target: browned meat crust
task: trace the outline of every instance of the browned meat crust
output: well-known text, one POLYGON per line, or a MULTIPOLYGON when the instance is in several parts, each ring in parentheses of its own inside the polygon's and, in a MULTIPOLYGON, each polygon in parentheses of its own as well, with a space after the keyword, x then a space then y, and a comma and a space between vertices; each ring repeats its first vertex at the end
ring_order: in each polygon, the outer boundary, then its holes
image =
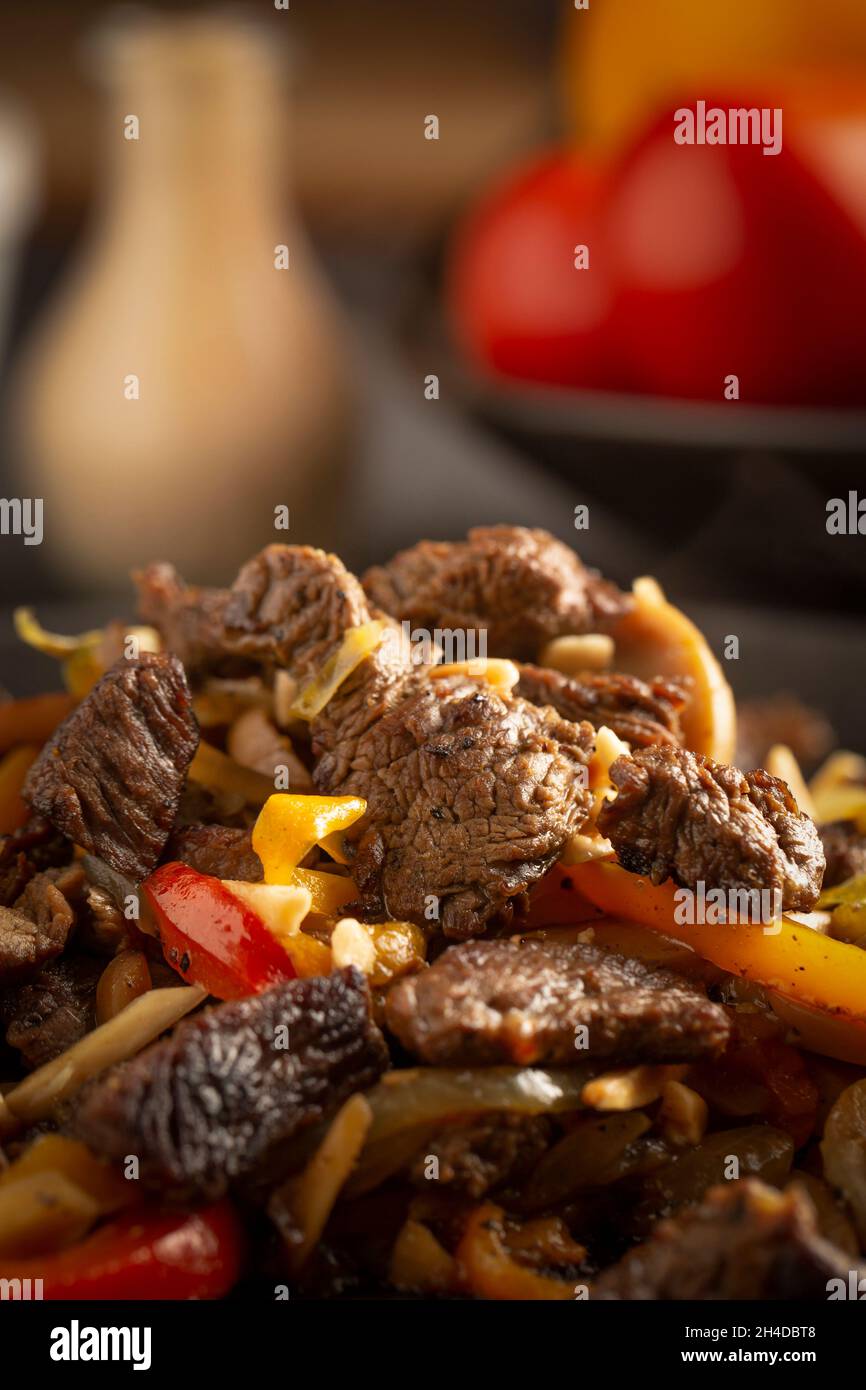
POLYGON ((617 673, 583 674, 578 678, 570 678, 556 671, 523 663, 520 668, 520 680, 513 693, 537 705, 551 705, 564 718, 576 723, 586 720, 596 728, 606 726, 634 748, 664 743, 678 745, 683 741, 679 713, 685 702, 685 690, 680 684, 657 676, 650 684, 630 675, 617 673))
POLYGON ((731 1031, 726 1013, 682 978, 666 970, 650 970, 641 962, 592 945, 537 942, 479 941, 449 948, 428 971, 395 984, 386 999, 386 1024, 406 1048, 432 1065, 518 1064, 575 1064, 600 1059, 634 1063, 687 1061, 721 1052, 731 1031))
POLYGON ((734 1300, 827 1298, 827 1281, 842 1277, 847 1288, 851 1257, 818 1235, 814 1208, 803 1192, 793 1189, 781 1193, 750 1177, 711 1189, 702 1204, 658 1225, 651 1238, 602 1274, 591 1288, 591 1297, 600 1300, 734 1300))
POLYGON ((541 643, 559 635, 598 630, 625 611, 628 600, 615 586, 584 567, 574 552, 543 530, 504 525, 471 529, 465 542, 422 542, 397 554, 387 565, 370 568, 362 579, 369 599, 388 614, 422 629, 486 630, 488 655, 533 659, 541 643))
POLYGON ((53 1059, 82 1038, 94 1026, 96 986, 106 963, 85 955, 73 955, 54 962, 41 969, 31 981, 7 996, 0 1011, 6 1024, 6 1042, 20 1052, 26 1065, 34 1069, 53 1059))
POLYGON ((67 868, 46 870, 32 878, 12 908, 0 908, 0 984, 4 985, 20 981, 63 952, 75 922, 75 911, 70 900, 79 894, 85 877, 79 867, 73 864, 67 868))
POLYGON ((610 839, 624 868, 660 883, 670 877, 683 887, 694 888, 702 881, 710 888, 778 891, 783 909, 811 910, 819 895, 825 855, 814 823, 800 811, 786 784, 760 769, 747 773, 682 749, 653 747, 614 760, 610 776, 619 793, 600 810, 597 828, 610 839))
POLYGON ((369 608, 359 583, 335 556, 308 546, 269 545, 243 567, 229 590, 204 590, 186 586, 169 564, 154 565, 136 575, 141 616, 160 630, 168 647, 179 655, 189 672, 220 669, 232 660, 285 668, 301 684, 310 679, 342 640, 345 631, 369 620, 369 608))
POLYGON ((855 823, 850 821, 837 821, 820 827, 820 834, 826 857, 826 866, 823 879, 823 888, 832 887, 856 875, 866 873, 866 837, 859 832, 855 823))
POLYGON ((198 743, 198 729, 183 668, 175 656, 144 653, 137 659, 117 662, 57 730, 28 773, 23 794, 28 803, 77 844, 99 856, 113 868, 138 882, 156 866, 174 821, 186 773, 198 743))
POLYGON ((437 1160, 437 1182, 450 1190, 476 1199, 504 1185, 517 1183, 531 1171, 550 1143, 552 1126, 548 1117, 500 1114, 452 1124, 440 1130, 424 1142, 422 1151, 409 1168, 409 1181, 423 1190, 429 1190, 430 1176, 429 1159, 437 1160))
POLYGON ((175 830, 169 838, 164 855, 165 860, 178 860, 202 873, 225 879, 253 882, 261 881, 263 874, 262 864, 252 848, 251 831, 217 824, 186 826, 175 830))
POLYGON ((133 1153, 139 1158, 141 1179, 146 1186, 181 1189, 213 1198, 235 1185, 279 1180, 289 1142, 352 1094, 373 1084, 389 1062, 384 1040, 371 1020, 368 985, 363 975, 352 967, 324 977, 292 980, 251 998, 221 1004, 179 1024, 169 1036, 95 1082, 81 1098, 72 1123, 75 1132, 97 1153, 116 1160, 133 1153))
POLYGON ((42 869, 66 863, 71 856, 72 846, 45 817, 32 816, 24 826, 0 838, 0 906, 9 906, 20 896, 29 880, 42 869))
POLYGON ((591 802, 584 772, 592 751, 593 729, 564 722, 553 710, 502 697, 488 687, 459 678, 432 680, 421 674, 408 680, 393 704, 357 738, 340 739, 317 763, 313 778, 320 789, 365 797, 368 811, 357 829, 353 872, 368 914, 407 919, 456 939, 475 935, 514 896, 538 880, 560 854, 569 835, 581 827, 591 802))

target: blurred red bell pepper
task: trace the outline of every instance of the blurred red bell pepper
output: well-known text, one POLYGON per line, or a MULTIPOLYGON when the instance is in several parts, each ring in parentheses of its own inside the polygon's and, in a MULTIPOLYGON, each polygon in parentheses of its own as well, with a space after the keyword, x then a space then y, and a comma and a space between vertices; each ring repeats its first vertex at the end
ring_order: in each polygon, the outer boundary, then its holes
POLYGON ((99 1300, 162 1300, 215 1299, 225 1296, 240 1277, 245 1243, 241 1223, 231 1203, 225 1200, 193 1212, 166 1212, 163 1208, 139 1207, 104 1225, 84 1241, 55 1253, 0 1262, 0 1280, 42 1280, 42 1297, 47 1300, 76 1299, 99 1300))
POLYGON ((187 981, 201 986, 218 999, 230 999, 251 996, 274 984, 297 976, 290 957, 259 917, 227 889, 219 879, 200 873, 183 863, 172 862, 158 868, 143 884, 144 895, 152 909, 166 961, 187 981))

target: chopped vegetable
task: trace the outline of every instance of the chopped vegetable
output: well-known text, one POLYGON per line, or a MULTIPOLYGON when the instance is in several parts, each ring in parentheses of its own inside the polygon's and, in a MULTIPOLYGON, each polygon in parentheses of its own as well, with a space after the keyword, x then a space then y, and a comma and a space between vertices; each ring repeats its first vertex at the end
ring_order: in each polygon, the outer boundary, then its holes
POLYGON ((265 883, 292 883, 292 873, 312 848, 326 838, 353 825, 366 811, 366 803, 362 798, 350 796, 313 796, 279 793, 269 796, 259 815, 253 830, 252 844, 263 865, 265 883))
POLYGON ((722 969, 770 987, 793 1000, 823 1008, 830 1013, 866 1020, 866 953, 784 919, 769 926, 732 922, 723 925, 679 924, 675 918, 675 886, 670 881, 658 886, 613 864, 596 862, 575 866, 571 871, 580 892, 607 913, 636 921, 688 945, 722 969))
POLYGON ((25 1257, 54 1249, 80 1239, 93 1225, 99 1214, 99 1207, 95 1200, 59 1171, 29 1173, 0 1188, 0 1261, 14 1255, 25 1257))
MULTIPOLYGON (((72 636, 56 634, 45 631, 30 608, 18 608, 13 615, 17 634, 21 640, 42 653, 61 661, 64 682, 71 694, 77 699, 83 699, 112 663, 112 658, 107 650, 107 633, 104 629, 91 630, 72 636)), ((157 652, 161 650, 161 639, 154 628, 141 626, 129 626, 123 636, 135 638, 138 651, 157 652)))
POLYGON ((732 693, 719 664, 699 629, 678 609, 668 602, 658 583, 650 577, 637 579, 633 586, 633 606, 613 627, 612 634, 616 647, 618 668, 648 680, 658 675, 685 678, 689 681, 689 695, 681 716, 686 748, 726 763, 732 763, 736 744, 736 712, 732 693))
POLYGON ((116 1016, 133 1000, 152 988, 152 981, 146 956, 141 951, 125 950, 116 955, 105 968, 97 984, 96 999, 96 1013, 97 1023, 101 1024, 116 1016))
POLYGON ((669 1143, 675 1147, 689 1147, 698 1144, 705 1134, 708 1121, 708 1107, 702 1096, 679 1080, 671 1079, 663 1087, 659 1118, 662 1132, 669 1143))
POLYGON ((844 1196, 850 1207, 861 1244, 866 1244, 866 1080, 859 1080, 844 1090, 834 1105, 826 1122, 821 1148, 825 1177, 844 1196))
POLYGON ((85 1299, 89 1300, 214 1299, 226 1296, 241 1275, 244 1252, 243 1230, 233 1207, 225 1200, 194 1212, 165 1211, 149 1206, 137 1208, 104 1225, 85 1240, 65 1250, 26 1259, 13 1257, 0 1262, 0 1279, 37 1280, 44 1300, 85 1299))
POLYGON ((206 742, 201 741, 190 765, 188 774, 189 778, 216 793, 228 793, 237 795, 246 803, 254 806, 263 804, 273 791, 273 779, 236 763, 232 758, 206 742))
POLYGON ((854 753, 842 750, 832 753, 810 781, 809 788, 816 821, 821 825, 838 820, 854 820, 860 833, 866 833, 866 759, 854 753))
POLYGON ((539 665, 559 671, 569 677, 578 676, 584 672, 606 670, 613 665, 615 646, 613 639, 608 634, 590 633, 579 635, 568 635, 555 638, 545 644, 539 655, 539 665))
POLYGON ((555 1205, 586 1189, 594 1189, 618 1181, 629 1172, 639 1151, 635 1148, 636 1142, 652 1127, 649 1117, 640 1110, 597 1116, 577 1120, 574 1128, 547 1151, 536 1166, 523 1193, 529 1210, 555 1205))
POLYGON ((136 1192, 135 1182, 126 1179, 115 1166, 95 1156, 82 1142, 61 1134, 51 1133, 37 1137, 25 1150, 0 1176, 0 1189, 16 1183, 23 1177, 54 1172, 61 1174, 95 1201, 100 1215, 112 1213, 135 1200, 136 1192))
POLYGON ((657 1100, 670 1080, 679 1080, 687 1069, 683 1066, 663 1065, 640 1065, 630 1069, 615 1070, 593 1079, 584 1086, 581 1096, 583 1103, 592 1109, 604 1111, 627 1111, 640 1108, 657 1100))
POLYGON ((571 1300, 575 1299, 575 1282, 549 1277, 519 1263, 507 1249, 505 1215, 502 1209, 487 1201, 474 1210, 470 1217, 456 1253, 460 1277, 469 1291, 482 1298, 508 1301, 571 1300))
POLYGON ((258 916, 267 928, 284 947, 289 948, 287 938, 296 936, 311 907, 311 896, 308 890, 300 885, 264 884, 233 880, 221 880, 224 887, 258 916))
POLYGON ((165 959, 184 978, 220 999, 235 999, 255 994, 280 981, 295 977, 295 970, 284 947, 255 912, 225 887, 219 879, 202 874, 182 863, 171 862, 158 868, 143 884, 143 893, 154 915, 165 959))
POLYGON ((409 1217, 401 1228, 392 1251, 388 1279, 393 1286, 403 1290, 439 1295, 458 1292, 458 1276, 456 1260, 444 1248, 426 1225, 409 1217))
POLYGON ((357 900, 359 896, 358 888, 351 878, 336 873, 297 868, 289 872, 289 881, 300 886, 309 892, 311 901, 310 911, 324 917, 335 918, 340 916, 347 904, 357 900))
POLYGON ((290 708, 290 713, 293 717, 309 721, 316 717, 333 697, 341 685, 363 660, 372 654, 381 643, 387 630, 387 624, 380 620, 374 620, 347 631, 340 646, 326 662, 316 676, 297 693, 290 708))
POLYGON ((43 744, 75 706, 76 701, 71 695, 64 693, 50 693, 17 700, 11 700, 0 703, 0 755, 21 744, 43 744))
POLYGON ((420 928, 409 922, 361 923, 352 918, 343 918, 336 925, 330 939, 335 968, 353 964, 370 977, 373 987, 381 987, 401 975, 422 968, 426 953, 426 940, 420 928))
POLYGON ((819 898, 818 908, 832 911, 831 930, 834 937, 859 945, 866 939, 866 874, 858 874, 853 877, 825 890, 819 898))
POLYGON ((336 1114, 321 1144, 302 1173, 275 1191, 268 1204, 269 1213, 285 1237, 290 1268, 295 1271, 302 1267, 321 1235, 331 1211, 358 1158, 372 1121, 372 1111, 361 1093, 350 1097, 336 1114))
POLYGON ((520 673, 514 662, 501 658, 476 658, 458 662, 437 664, 431 667, 429 673, 431 679, 448 678, 454 676, 465 676, 482 680, 492 688, 504 694, 509 693, 519 681, 520 673))
POLYGON ((58 1056, 35 1071, 5 1095, 6 1121, 9 1125, 34 1123, 49 1116, 53 1109, 92 1077, 117 1063, 128 1059, 176 1023, 205 999, 205 991, 193 986, 152 990, 136 999, 111 1020, 95 1029, 58 1056))
POLYGON ((9 751, 0 762, 0 834, 8 834, 25 824, 30 814, 29 809, 20 796, 27 773, 41 750, 37 744, 25 744, 9 751))

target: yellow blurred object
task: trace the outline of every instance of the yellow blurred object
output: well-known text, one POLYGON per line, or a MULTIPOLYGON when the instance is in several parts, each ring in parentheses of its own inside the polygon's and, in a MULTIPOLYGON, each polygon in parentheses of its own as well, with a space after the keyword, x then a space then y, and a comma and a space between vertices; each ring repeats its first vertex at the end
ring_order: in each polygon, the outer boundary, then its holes
POLYGON ((314 678, 297 693, 288 711, 292 717, 309 721, 317 715, 333 697, 341 685, 358 666, 379 647, 386 631, 386 624, 380 620, 374 620, 347 631, 340 646, 328 659, 314 678))
POLYGON ((567 6, 561 61, 563 96, 569 122, 580 141, 605 150, 617 148, 661 110, 718 94, 747 95, 759 104, 782 105, 788 118, 789 99, 815 72, 861 79, 866 60, 866 5, 857 0, 758 0, 600 0, 584 11, 567 6))
POLYGON ((357 887, 351 878, 335 873, 299 868, 290 871, 290 882, 298 884, 310 892, 311 900, 310 912, 327 917, 338 917, 348 903, 357 900, 359 895, 357 887))
POLYGON ((420 928, 409 922, 362 923, 352 918, 343 918, 336 924, 331 940, 334 966, 338 968, 352 964, 368 975, 374 987, 384 986, 400 975, 416 971, 423 966, 426 954, 426 940, 420 928))
POLYGON ((366 801, 359 797, 298 795, 277 792, 268 798, 253 828, 252 844, 263 865, 265 883, 292 883, 292 873, 313 847, 332 834, 343 831, 359 820, 366 810, 366 801))
MULTIPOLYGON (((102 629, 91 630, 75 635, 65 635, 52 633, 43 628, 31 608, 19 607, 13 614, 16 633, 21 640, 41 653, 60 660, 64 683, 71 694, 77 699, 84 699, 114 659, 107 652, 106 632, 102 629)), ((155 629, 145 626, 131 626, 124 631, 124 639, 134 638, 137 651, 155 652, 161 650, 161 639, 155 629)))
POLYGON ((507 695, 520 680, 520 672, 513 661, 503 658, 475 658, 458 662, 435 665, 429 670, 430 679, 437 679, 461 676, 482 680, 493 689, 507 695))
POLYGON ((284 939, 282 943, 291 960, 297 975, 302 978, 325 975, 331 972, 333 962, 330 947, 317 939, 302 932, 294 936, 284 939))
POLYGON ((21 797, 21 791, 28 772, 40 751, 39 745, 21 745, 7 753, 0 762, 0 835, 8 834, 25 824, 30 813, 28 808, 21 797))
POLYGON ((189 769, 189 778, 214 792, 235 794, 251 805, 261 805, 273 791, 272 779, 239 764, 220 750, 205 742, 201 741, 189 769))
POLYGON ((125 1178, 117 1167, 98 1158, 80 1141, 58 1134, 46 1134, 37 1138, 0 1176, 0 1190, 16 1183, 22 1179, 53 1172, 60 1174, 90 1197, 96 1204, 101 1215, 108 1214, 139 1199, 136 1182, 125 1178))
POLYGON ((840 750, 831 754, 814 775, 809 784, 809 791, 813 805, 814 817, 819 824, 826 824, 838 820, 854 820, 860 833, 866 833, 866 759, 850 751, 840 750))
POLYGON ((687 678, 690 684, 681 718, 686 748, 727 764, 733 760, 736 743, 736 711, 732 691, 704 636, 690 619, 667 600, 656 580, 643 576, 633 584, 633 607, 616 624, 613 631, 619 669, 646 679, 658 676, 687 678))
POLYGON ((44 743, 72 710, 76 703, 73 697, 67 693, 50 693, 0 703, 0 753, 4 753, 21 744, 44 743))
POLYGON ((85 1235, 99 1215, 98 1203, 59 1171, 40 1171, 31 1173, 0 1189, 0 1258, 41 1254, 73 1243, 85 1235))

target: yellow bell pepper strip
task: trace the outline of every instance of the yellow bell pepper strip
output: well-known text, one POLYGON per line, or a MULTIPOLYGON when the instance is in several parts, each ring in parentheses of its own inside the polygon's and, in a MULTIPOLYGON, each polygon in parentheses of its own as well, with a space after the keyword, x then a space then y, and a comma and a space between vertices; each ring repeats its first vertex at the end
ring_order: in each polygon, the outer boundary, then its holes
MULTIPOLYGON (((77 699, 83 699, 105 672, 111 661, 106 654, 106 631, 102 629, 91 630, 75 635, 62 635, 49 632, 42 627, 30 608, 17 608, 14 614, 14 625, 19 638, 34 649, 61 661, 64 684, 77 699)), ((161 650, 161 639, 155 628, 143 626, 129 626, 125 635, 135 637, 139 650, 157 652, 161 650)))
POLYGON ((21 827, 27 822, 30 812, 21 797, 21 791, 28 771, 38 755, 40 750, 38 745, 26 744, 8 752, 0 763, 0 834, 6 835, 21 827))
POLYGON ((339 917, 349 903, 357 901, 359 895, 357 887, 352 879, 341 875, 317 870, 296 869, 291 872, 291 881, 308 890, 311 898, 310 912, 325 917, 339 917))
POLYGON ((325 662, 315 677, 296 694, 289 711, 292 716, 310 722, 333 697, 339 687, 358 666, 379 647, 388 628, 384 621, 374 620, 347 631, 339 647, 325 662))
POLYGON ((758 924, 732 922, 718 925, 677 923, 675 915, 675 885, 669 881, 659 886, 612 863, 596 861, 573 867, 570 871, 581 893, 610 915, 633 920, 691 946, 700 955, 726 971, 771 988, 786 997, 820 1009, 835 1016, 846 1015, 866 1022, 866 951, 831 939, 785 917, 768 928, 758 924))
POLYGON ((539 1273, 530 1267, 519 1263, 508 1250, 505 1239, 505 1212, 491 1202, 485 1202, 474 1210, 470 1216, 456 1253, 459 1278, 468 1291, 488 1300, 522 1301, 572 1301, 575 1297, 575 1282, 539 1273))
POLYGON ((690 619, 667 600, 658 583, 652 578, 644 577, 633 582, 633 606, 611 629, 616 649, 616 668, 646 679, 657 676, 688 677, 691 689, 680 718, 687 748, 728 764, 733 760, 736 743, 736 712, 732 691, 704 636, 690 619))
POLYGON ((76 700, 68 693, 48 693, 18 700, 11 700, 0 703, 0 755, 21 744, 40 744, 46 741, 75 706, 76 700))
POLYGON ((366 809, 366 801, 360 797, 344 796, 336 797, 275 793, 268 798, 254 826, 252 837, 253 849, 263 864, 265 883, 288 883, 299 881, 312 890, 312 885, 303 879, 295 880, 291 875, 313 847, 335 833, 344 831, 362 817, 366 809))
POLYGON ((190 765, 188 774, 190 779, 216 793, 234 793, 251 805, 261 805, 273 791, 273 780, 263 774, 242 766, 220 750, 202 740, 190 765))

